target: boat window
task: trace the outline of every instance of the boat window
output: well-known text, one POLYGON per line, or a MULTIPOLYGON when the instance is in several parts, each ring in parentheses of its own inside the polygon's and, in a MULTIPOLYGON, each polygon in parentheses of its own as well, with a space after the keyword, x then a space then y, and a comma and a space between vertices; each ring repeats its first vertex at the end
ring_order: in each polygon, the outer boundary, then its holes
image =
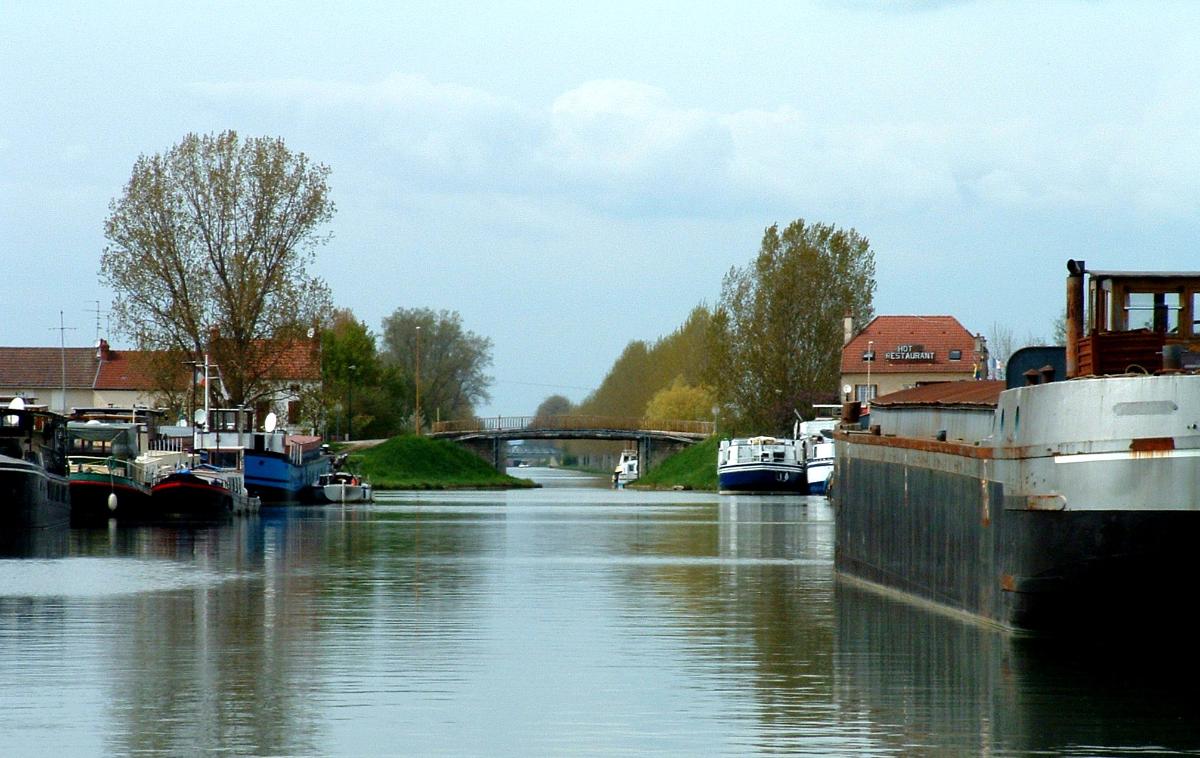
POLYGON ((1000 430, 1002 434, 1005 427, 1005 410, 1002 408, 1000 416, 1000 430))
POLYGON ((1147 329, 1161 333, 1178 333, 1181 304, 1180 294, 1175 292, 1129 292, 1126 306, 1128 330, 1147 329))
POLYGON ((1014 433, 1019 432, 1020 412, 1019 406, 1015 409, 1014 420, 1014 433))

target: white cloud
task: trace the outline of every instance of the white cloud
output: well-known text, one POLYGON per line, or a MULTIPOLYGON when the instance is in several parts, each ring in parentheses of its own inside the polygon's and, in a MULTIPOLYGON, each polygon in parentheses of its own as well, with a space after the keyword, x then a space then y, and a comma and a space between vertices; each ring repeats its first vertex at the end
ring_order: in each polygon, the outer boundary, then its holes
POLYGON ((1161 85, 1163 92, 1144 109, 1109 114, 1108 120, 1075 120, 1071 113, 1030 107, 1017 114, 997 116, 992 107, 944 112, 923 118, 832 114, 789 103, 775 108, 718 112, 677 104, 663 89, 632 80, 587 81, 536 109, 473 87, 433 82, 419 75, 399 74, 368 84, 297 80, 196 85, 195 90, 211 98, 302 109, 308 118, 329 124, 331 138, 357 139, 374 153, 367 164, 434 192, 495 192, 562 197, 609 212, 720 214, 755 204, 783 206, 830 203, 902 208, 915 206, 945 209, 967 204, 987 204, 1012 207, 1109 209, 1132 204, 1147 212, 1180 213, 1192 209, 1200 174, 1200 114, 1187 96, 1195 77, 1187 70, 1161 85))

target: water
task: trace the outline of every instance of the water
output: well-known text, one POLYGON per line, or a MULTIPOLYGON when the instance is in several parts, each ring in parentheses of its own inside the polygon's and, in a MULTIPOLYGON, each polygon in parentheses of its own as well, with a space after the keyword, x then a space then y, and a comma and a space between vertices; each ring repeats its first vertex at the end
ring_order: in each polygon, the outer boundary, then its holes
POLYGON ((720 497, 704 493, 612 491, 605 480, 527 468, 546 488, 521 492, 381 493, 373 506, 278 509, 224 525, 75 529, 8 541, 0 558, 0 730, 3 755, 74 755, 727 755, 1131 755, 1200 752, 1195 671, 1178 650, 1147 656, 1139 645, 1035 644, 856 588, 833 577, 833 514, 824 498, 720 497))

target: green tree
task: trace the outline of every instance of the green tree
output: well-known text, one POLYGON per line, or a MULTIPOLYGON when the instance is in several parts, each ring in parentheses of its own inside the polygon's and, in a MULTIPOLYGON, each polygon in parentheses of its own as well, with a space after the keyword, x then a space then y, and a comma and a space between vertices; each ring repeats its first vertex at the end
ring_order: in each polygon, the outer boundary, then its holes
POLYGON ((544 419, 556 416, 567 415, 571 414, 574 407, 571 401, 563 395, 557 394, 549 396, 539 404, 535 412, 535 418, 544 419))
MULTIPOLYGON (((227 402, 250 405, 270 392, 271 376, 278 376, 279 346, 301 339, 330 311, 329 290, 322 280, 307 274, 318 246, 328 238, 317 231, 335 213, 327 186, 328 168, 288 149, 281 138, 240 138, 233 130, 214 135, 189 134, 165 153, 138 157, 123 193, 111 202, 105 225, 106 246, 101 259, 101 280, 114 292, 113 318, 140 349, 162 351, 172 355, 164 367, 208 354, 220 367, 227 402)), ((159 383, 170 387, 178 370, 165 368, 159 383)))
POLYGON ((680 328, 650 344, 640 340, 631 341, 611 368, 600 386, 581 403, 577 412, 591 414, 630 417, 641 417, 646 405, 655 393, 670 386, 677 377, 682 377, 688 384, 701 384, 707 364, 707 336, 711 316, 704 304, 694 308, 680 328))
POLYGON ((732 267, 723 280, 720 300, 710 324, 707 381, 722 404, 723 421, 764 432, 790 428, 794 411, 810 414, 812 403, 834 399, 839 378, 843 317, 849 313, 859 329, 871 319, 874 288, 874 256, 867 239, 855 232, 820 223, 809 224, 801 219, 791 222, 781 232, 777 225, 766 228, 756 260, 742 268, 732 267))
POLYGON ((379 390, 385 373, 378 358, 375 337, 364 323, 358 320, 349 309, 337 309, 331 315, 330 324, 322 333, 322 376, 324 392, 323 407, 333 411, 334 419, 326 418, 326 428, 332 425, 335 432, 353 431, 356 437, 363 437, 373 427, 381 409, 388 415, 379 390))
POLYGON ((656 392, 646 406, 643 417, 648 420, 710 420, 713 415, 713 394, 707 387, 688 384, 683 377, 679 375, 671 385, 656 392))
POLYGON ((423 429, 428 419, 472 417, 475 404, 491 399, 487 391, 492 379, 484 372, 491 363, 491 340, 463 329, 459 313, 444 310, 437 312, 426 308, 402 309, 383 319, 382 360, 392 372, 391 380, 393 395, 409 409, 410 418, 415 415, 417 392, 420 396, 420 425, 423 429))
MULTIPOLYGON (((678 376, 689 384, 700 384, 707 364, 707 336, 711 316, 706 306, 698 304, 679 328, 649 344, 640 340, 630 342, 609 371, 600 386, 581 403, 575 413, 630 418, 642 418, 646 408, 656 392, 669 387, 678 376)), ((618 452, 623 443, 594 442, 572 442, 568 447, 572 455, 583 456, 618 452)))

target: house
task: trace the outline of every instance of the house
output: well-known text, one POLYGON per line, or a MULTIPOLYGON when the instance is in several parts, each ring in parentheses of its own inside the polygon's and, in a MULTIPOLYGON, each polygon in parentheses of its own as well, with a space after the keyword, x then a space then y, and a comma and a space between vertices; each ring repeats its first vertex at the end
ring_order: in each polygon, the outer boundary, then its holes
POLYGON ((61 412, 65 409, 95 405, 95 390, 101 362, 100 358, 101 350, 100 346, 91 348, 0 347, 0 397, 23 397, 28 404, 46 405, 50 410, 61 412))
MULTIPOLYGON (((153 352, 114 349, 102 338, 94 348, 0 347, 0 397, 23 397, 27 403, 42 404, 57 412, 69 413, 71 408, 90 407, 162 407, 164 399, 156 387, 151 370, 153 352)), ((301 419, 301 397, 321 387, 319 341, 310 340, 291 343, 277 352, 278 361, 268 376, 271 384, 270 397, 255 408, 261 419, 270 410, 293 427, 312 426, 311 419, 301 419)), ((188 384, 187 367, 180 365, 180 386, 188 384)))
POLYGON ((846 320, 845 339, 841 360, 841 397, 843 401, 868 402, 875 397, 936 382, 986 378, 987 353, 986 342, 981 335, 973 335, 953 316, 896 315, 875 317, 860 333, 853 334, 850 319, 846 320))

